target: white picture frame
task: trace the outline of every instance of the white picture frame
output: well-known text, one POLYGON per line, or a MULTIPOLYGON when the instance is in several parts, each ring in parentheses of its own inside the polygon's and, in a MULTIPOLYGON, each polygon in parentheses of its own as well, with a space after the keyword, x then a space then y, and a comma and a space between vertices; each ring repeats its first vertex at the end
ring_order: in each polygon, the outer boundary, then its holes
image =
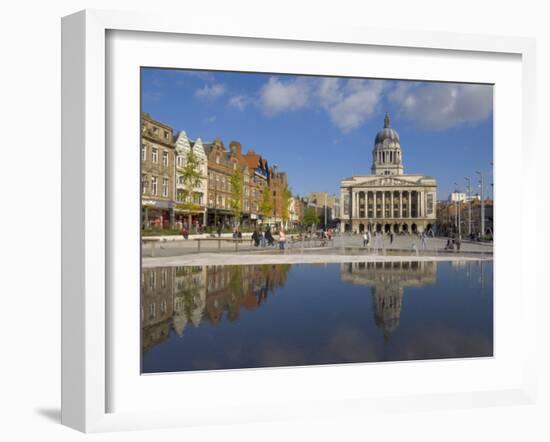
MULTIPOLYGON (((184 410, 168 412, 163 410, 109 411, 109 393, 113 387, 109 375, 113 358, 108 338, 111 316, 109 296, 110 284, 109 275, 112 257, 109 247, 115 231, 110 228, 111 199, 109 181, 111 175, 106 122, 110 115, 107 97, 109 90, 106 77, 108 58, 107 32, 159 32, 164 36, 185 35, 261 40, 287 43, 336 44, 341 48, 363 46, 383 48, 422 49, 444 52, 469 52, 482 59, 485 54, 507 54, 521 58, 521 139, 522 175, 527 176, 534 169, 535 45, 533 39, 408 31, 394 31, 310 23, 298 25, 277 23, 270 27, 253 23, 226 23, 215 20, 181 20, 168 14, 160 15, 92 10, 87 10, 62 18, 62 365, 62 424, 87 432, 208 424, 210 418, 198 406, 193 414, 184 410)), ((429 393, 379 396, 375 399, 359 392, 354 398, 334 391, 325 397, 306 397, 285 406, 278 403, 247 415, 242 421, 251 421, 336 415, 360 415, 372 412, 531 403, 536 395, 534 338, 524 341, 524 353, 517 356, 522 367, 521 383, 511 380, 509 385, 487 390, 477 387, 458 393, 449 393, 439 386, 429 393)), ((518 240, 520 287, 521 323, 525 337, 534 337, 536 325, 529 321, 536 316, 536 271, 528 265, 528 256, 535 256, 535 242, 518 240)), ((519 188, 522 220, 535 219, 536 191, 519 188)), ((223 372, 193 375, 195 383, 205 379, 237 381, 233 375, 223 372)), ((238 419, 231 409, 224 413, 218 406, 216 422, 233 422, 238 419)), ((253 372, 255 378, 272 379, 284 372, 266 369, 253 372)), ((351 369, 335 366, 322 372, 327 376, 334 376, 337 371, 351 369)), ((251 399, 243 395, 235 406, 246 409, 251 399)), ((497 261, 504 252, 496 236, 495 251, 497 261)), ((356 376, 366 366, 358 365, 352 368, 356 376)), ((176 382, 175 378, 165 377, 164 383, 176 382)), ((520 237, 527 234, 523 228, 516 231, 520 237)), ((418 366, 409 365, 405 370, 418 370, 418 366)))

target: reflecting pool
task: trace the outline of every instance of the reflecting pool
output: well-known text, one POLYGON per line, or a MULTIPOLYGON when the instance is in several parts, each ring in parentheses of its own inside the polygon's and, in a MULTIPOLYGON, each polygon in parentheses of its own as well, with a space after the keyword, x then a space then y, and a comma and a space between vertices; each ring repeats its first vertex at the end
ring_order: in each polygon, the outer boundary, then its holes
POLYGON ((471 357, 487 357, 493 355, 493 261, 470 261, 438 262, 399 261, 334 264, 286 264, 218 266, 195 266, 143 268, 141 285, 142 373, 242 368, 471 357))

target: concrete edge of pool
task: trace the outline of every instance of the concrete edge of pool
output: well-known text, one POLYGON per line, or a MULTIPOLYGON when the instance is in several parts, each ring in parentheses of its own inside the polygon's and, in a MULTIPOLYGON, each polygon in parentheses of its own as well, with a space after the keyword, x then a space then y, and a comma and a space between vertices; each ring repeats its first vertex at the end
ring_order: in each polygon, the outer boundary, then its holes
POLYGON ((370 254, 366 255, 290 254, 265 254, 227 253, 201 253, 199 254, 164 257, 142 257, 142 267, 181 266, 210 265, 243 265, 266 264, 307 264, 365 262, 432 261, 493 261, 493 255, 474 255, 438 256, 392 255, 370 254))

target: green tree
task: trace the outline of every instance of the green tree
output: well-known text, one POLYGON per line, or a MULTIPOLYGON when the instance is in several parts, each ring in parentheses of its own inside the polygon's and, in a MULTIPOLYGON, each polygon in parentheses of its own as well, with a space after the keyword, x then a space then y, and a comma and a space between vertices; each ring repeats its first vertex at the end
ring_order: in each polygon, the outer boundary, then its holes
POLYGON ((235 218, 236 224, 240 224, 240 220, 242 212, 243 200, 243 189, 244 185, 243 180, 243 176, 239 168, 237 168, 232 175, 230 181, 230 187, 231 191, 230 204, 233 214, 235 218))
MULTIPOLYGON (((200 161, 196 154, 191 150, 189 150, 186 155, 185 165, 181 168, 178 171, 180 182, 183 186, 183 189, 178 189, 177 197, 178 201, 177 208, 190 212, 195 210, 199 210, 200 206, 194 202, 194 198, 197 193, 195 189, 200 185, 203 178, 200 168, 200 161)), ((189 224, 191 224, 191 213, 189 213, 189 224)))
POLYGON ((310 208, 307 208, 303 217, 303 223, 308 226, 312 225, 316 225, 319 224, 320 219, 316 212, 316 210, 312 207, 308 207, 310 208))
POLYGON ((292 197, 292 194, 290 189, 286 183, 283 189, 282 188, 281 199, 281 215, 283 222, 285 226, 289 219, 289 215, 290 201, 292 197))
POLYGON ((274 205, 270 190, 268 185, 265 185, 262 191, 262 198, 258 208, 263 217, 268 217, 272 215, 274 205))

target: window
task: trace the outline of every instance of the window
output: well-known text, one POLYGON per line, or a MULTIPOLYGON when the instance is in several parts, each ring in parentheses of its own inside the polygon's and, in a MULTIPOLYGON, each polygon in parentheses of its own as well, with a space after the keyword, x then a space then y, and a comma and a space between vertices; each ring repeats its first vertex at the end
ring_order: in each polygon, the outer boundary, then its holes
POLYGON ((216 189, 219 189, 220 187, 219 179, 219 175, 216 175, 216 189))
POLYGON ((167 270, 162 270, 161 275, 161 288, 166 288, 167 284, 167 270))
POLYGON ((213 205, 213 195, 211 194, 209 194, 209 206, 212 207, 213 205))
POLYGON ((427 214, 432 214, 433 212, 433 194, 429 193, 427 196, 427 214))
POLYGON ((163 152, 163 166, 168 167, 168 152, 163 152))
POLYGON ((216 155, 216 164, 219 164, 220 162, 220 156, 218 155, 216 155))
POLYGON ((142 194, 143 194, 147 193, 147 178, 146 174, 142 174, 141 184, 142 188, 142 194))
POLYGON ((164 131, 163 136, 164 134, 164 139, 167 140, 168 140, 169 136, 169 135, 168 131, 164 131))
POLYGON ((222 177, 222 190, 225 191, 226 189, 226 182, 225 177, 222 177))
POLYGON ((168 197, 168 178, 163 178, 163 186, 162 193, 163 197, 168 197))
POLYGON ((157 196, 157 186, 158 182, 157 181, 157 177, 153 177, 155 176, 151 177, 151 195, 157 196))
POLYGON ((152 151, 152 162, 154 163, 158 163, 158 150, 157 148, 153 148, 152 151))
POLYGON ((141 148, 141 157, 142 161, 146 161, 146 144, 144 143, 142 143, 141 148))
POLYGON ((213 185, 213 178, 212 174, 209 174, 209 186, 212 187, 213 185))
POLYGON ((225 198, 225 196, 222 196, 222 202, 221 207, 224 208, 225 208, 225 201, 226 203, 225 198))
POLYGON ((237 163, 235 162, 233 162, 233 170, 236 170, 237 168, 237 163))

